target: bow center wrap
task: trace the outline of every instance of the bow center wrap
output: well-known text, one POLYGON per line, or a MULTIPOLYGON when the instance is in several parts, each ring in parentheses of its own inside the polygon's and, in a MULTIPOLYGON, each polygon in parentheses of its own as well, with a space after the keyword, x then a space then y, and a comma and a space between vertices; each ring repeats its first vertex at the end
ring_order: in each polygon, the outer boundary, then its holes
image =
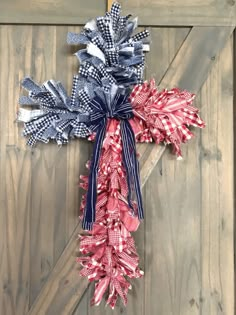
POLYGON ((137 202, 137 212, 139 220, 144 218, 140 183, 139 166, 136 154, 135 137, 131 126, 128 120, 133 117, 133 113, 131 105, 128 99, 128 95, 124 91, 116 86, 112 86, 111 90, 108 92, 97 93, 93 100, 89 104, 92 109, 89 125, 91 130, 96 132, 95 143, 94 142, 93 153, 90 168, 89 181, 85 208, 82 225, 83 229, 87 230, 91 230, 95 221, 97 190, 97 175, 99 166, 99 162, 108 119, 115 119, 120 120, 122 145, 123 146, 122 155, 122 159, 126 172, 128 187, 128 194, 127 198, 129 206, 134 211, 133 199, 137 202))

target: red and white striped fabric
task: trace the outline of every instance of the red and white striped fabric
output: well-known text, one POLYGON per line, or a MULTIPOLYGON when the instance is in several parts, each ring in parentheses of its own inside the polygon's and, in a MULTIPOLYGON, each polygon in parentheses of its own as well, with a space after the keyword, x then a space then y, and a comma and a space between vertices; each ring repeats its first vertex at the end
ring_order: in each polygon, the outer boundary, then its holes
POLYGON ((154 78, 149 82, 147 81, 140 85, 135 86, 130 96, 130 101, 132 105, 135 117, 129 121, 130 122, 138 142, 150 142, 154 141, 157 143, 163 142, 166 144, 173 144, 174 150, 178 157, 182 157, 180 147, 181 143, 185 143, 192 138, 193 134, 188 128, 189 126, 193 126, 201 128, 205 127, 205 124, 198 114, 198 109, 192 106, 191 105, 195 97, 195 95, 185 90, 183 91, 177 88, 174 88, 170 90, 165 89, 160 92, 157 89, 154 78))
MULTIPOLYGON (((120 130, 120 122, 114 119, 108 119, 106 135, 104 141, 98 170, 97 183, 96 220, 93 226, 93 230, 79 236, 80 242, 80 251, 82 255, 76 259, 82 265, 81 276, 88 277, 89 281, 96 281, 94 296, 92 300, 92 304, 99 305, 104 294, 108 291, 108 295, 107 304, 114 308, 119 295, 126 306, 127 301, 127 293, 131 286, 127 278, 140 278, 144 273, 138 268, 139 259, 134 245, 134 241, 130 232, 137 230, 139 223, 138 217, 133 215, 128 205, 127 200, 128 189, 127 184, 125 170, 122 164, 122 146, 120 130)), ((88 184, 88 177, 81 175, 82 182, 81 187, 87 190, 88 184)), ((83 214, 85 204, 85 195, 80 206, 83 214)), ((87 166, 89 169, 89 162, 87 166)))

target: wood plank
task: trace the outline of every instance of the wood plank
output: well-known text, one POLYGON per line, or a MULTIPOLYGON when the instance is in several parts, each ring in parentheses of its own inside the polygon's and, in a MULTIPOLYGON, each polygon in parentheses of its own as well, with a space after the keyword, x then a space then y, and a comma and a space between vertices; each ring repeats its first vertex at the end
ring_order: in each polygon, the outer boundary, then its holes
POLYGON ((0 90, 0 104, 1 102, 0 117, 0 169, 1 179, 0 189, 1 217, 0 221, 1 227, 0 247, 1 249, 0 272, 1 282, 0 313, 4 314, 15 315, 17 305, 17 313, 20 315, 26 314, 29 307, 29 284, 30 280, 29 276, 30 260, 30 219, 31 171, 31 152, 25 149, 24 141, 21 142, 16 125, 14 121, 16 117, 16 106, 19 94, 19 75, 23 66, 31 61, 31 37, 32 31, 30 27, 14 34, 13 34, 11 26, 1 26, 0 31, 0 53, 1 57, 0 62, 0 75, 1 79, 0 90), (25 47, 19 46, 23 42, 25 43, 25 47))
MULTIPOLYGON (((61 41, 62 37, 58 36, 57 32, 54 31, 54 35, 50 37, 53 40, 47 45, 51 45, 52 42, 52 48, 48 48, 48 46, 41 43, 46 41, 46 37, 41 34, 45 34, 45 32, 42 28, 42 33, 34 33, 39 35, 38 40, 36 37, 35 41, 40 40, 39 46, 37 46, 36 43, 32 43, 34 47, 36 45, 35 55, 33 59, 37 61, 32 63, 31 58, 32 34, 22 32, 22 28, 18 26, 15 26, 14 32, 16 32, 13 37, 12 32, 13 28, 5 26, 3 30, 8 30, 7 37, 2 37, 1 56, 5 56, 2 62, 2 69, 6 68, 9 63, 10 67, 16 71, 17 75, 13 76, 14 71, 4 71, 4 75, 7 76, 9 74, 9 80, 5 80, 5 76, 1 81, 3 83, 1 88, 3 100, 5 100, 0 103, 12 104, 13 108, 10 107, 7 113, 7 117, 6 121, 11 123, 3 122, 1 119, 1 124, 2 128, 7 126, 8 130, 7 143, 5 139, 5 135, 1 136, 1 141, 3 138, 3 142, 1 142, 1 146, 3 149, 3 154, 1 154, 1 158, 7 155, 5 150, 4 152, 4 147, 6 144, 11 145, 15 145, 15 143, 18 143, 19 148, 25 148, 24 140, 19 138, 20 129, 12 128, 11 122, 14 120, 16 99, 17 99, 19 94, 19 90, 18 80, 24 76, 27 72, 30 73, 38 73, 40 78, 52 77, 53 73, 58 78, 65 75, 60 67, 58 73, 56 73, 57 66, 61 63, 60 58, 56 58, 56 52, 58 47, 62 44, 58 43, 61 41), (53 63, 51 67, 48 60, 44 65, 44 58, 47 58, 52 52, 52 57, 57 59, 56 63, 53 63), (10 50, 14 51, 14 54, 8 54, 5 48, 6 42, 9 43, 10 50), (22 52, 26 53, 25 59, 18 58, 25 55, 22 52), (55 41, 54 36, 58 37, 58 41, 55 41), (25 38, 21 37, 21 33, 24 34, 25 38), (27 45, 22 45, 22 42, 27 43, 27 45), (16 56, 14 60, 11 56, 16 56), (25 70, 30 68, 30 72, 25 70), (16 43, 20 43, 17 46, 16 43), (18 38, 20 40, 17 42, 18 38), (45 52, 47 54, 44 56, 45 52), (4 53, 5 50, 5 55, 4 53)), ((54 145, 52 150, 50 145, 46 150, 44 145, 37 151, 36 149, 36 154, 34 158, 34 164, 37 160, 46 170, 46 162, 49 167, 53 166, 53 161, 59 159, 59 161, 63 161, 65 158, 64 156, 61 160, 56 154, 58 149, 54 145), (51 157, 45 160, 44 155, 44 151, 46 152, 53 153, 51 157)), ((71 218, 67 217, 66 222, 68 227, 66 228, 67 238, 70 233, 76 220, 76 213, 77 209, 73 206, 73 203, 69 203, 71 204, 70 210, 71 218)), ((57 208, 60 209, 59 216, 58 220, 61 231, 61 236, 65 241, 65 232, 62 232, 65 227, 62 222, 64 213, 63 215, 62 209, 63 205, 59 205, 49 200, 48 201, 52 206, 54 212, 57 208)), ((51 247, 50 252, 53 261, 59 255, 61 251, 63 246, 61 240, 58 243, 51 247)), ((15 285, 15 289, 19 285, 10 281, 6 289, 7 294, 11 296, 13 302, 16 296, 16 293, 12 293, 10 286, 15 285)), ((58 170, 64 168, 58 167, 59 169, 49 170, 54 172, 53 179, 52 178, 51 183, 59 181, 56 176, 57 171, 57 176, 61 179, 60 173, 58 173, 58 170)), ((76 186, 75 179, 79 172, 78 168, 78 173, 70 176, 73 180, 70 187, 69 191, 75 191, 74 187, 76 186)), ((49 270, 47 268, 41 271, 43 276, 42 280, 45 281, 47 277, 49 270)), ((58 184, 58 187, 56 184, 53 189, 57 189, 57 195, 60 194, 60 190, 63 184, 58 184)), ((21 305, 26 305, 27 301, 27 291, 28 290, 24 291, 24 296, 25 302, 17 302, 22 304, 21 305)), ((52 234, 49 234, 51 241, 55 242, 55 239, 57 239, 56 231, 53 238, 52 234)), ((6 159, 1 162, 2 167, 1 170, 5 169, 6 159)), ((75 165, 78 158, 78 150, 74 157, 74 163, 75 165)), ((16 169, 17 163, 17 159, 14 157, 15 160, 14 165, 16 165, 11 169, 16 169)), ((36 246, 32 252, 33 255, 37 253, 37 248, 36 246)), ((22 271, 18 267, 15 269, 17 274, 22 271)), ((70 161, 73 157, 72 156, 75 151, 71 150, 70 161)), ((9 158, 8 166, 13 164, 10 160, 14 158, 9 158)), ((33 302, 33 294, 35 298, 36 293, 32 293, 31 300, 33 302)), ((5 188, 2 186, 1 191, 5 194, 5 188)), ((67 53, 64 49, 64 45, 62 48, 64 54, 66 55, 67 53)), ((27 166, 24 166, 25 170, 29 173, 27 166)), ((47 207, 47 202, 44 198, 45 205, 43 206, 47 207)), ((13 149, 14 154, 8 155, 10 157, 14 156, 15 151, 13 149)), ((36 186, 34 187, 35 194, 37 193, 36 186)), ((1 200, 6 197, 6 195, 2 195, 1 200)), ((46 183, 47 181, 45 176, 43 182, 46 183)), ((35 204, 38 199, 34 196, 35 204)), ((2 273, 6 272, 6 269, 2 269, 2 273)), ((70 72, 70 75, 68 74, 71 78, 71 71, 67 71, 66 73, 70 72)), ((22 238, 19 233, 19 240, 23 239, 22 238)), ((15 305, 10 303, 8 303, 4 305, 15 305)), ((28 165, 22 162, 20 165, 28 165)), ((76 278, 76 282, 78 285, 78 278, 76 278)), ((68 296, 64 300, 64 302, 67 301, 68 296)), ((67 200, 69 199, 71 195, 68 195, 67 200)), ((21 306, 22 312, 26 312, 22 310, 24 307, 21 306)), ((73 66, 73 70, 74 69, 78 68, 76 67, 73 66)), ((64 171, 63 169, 61 174, 62 176, 64 171)), ((69 164, 71 163, 67 163, 68 167, 70 167, 69 164)), ((35 174, 37 174, 37 170, 35 170, 35 174)), ((47 177, 47 173, 45 170, 45 174, 47 177)), ((71 293, 70 289, 68 295, 69 295, 71 293)), ((28 231, 25 231, 27 236, 28 231)), ((75 253, 72 250, 71 254, 75 253)), ((12 258, 12 263, 15 260, 12 258)), ((75 199, 76 203, 78 204, 76 200, 77 196, 75 199)), ((17 242, 16 248, 19 244, 17 242)), ((5 129, 1 129, 4 130, 4 134, 5 134, 5 129)), ((37 220, 34 219, 36 224, 37 220)), ((33 233, 36 232, 32 229, 33 233)), ((71 58, 75 58, 72 55, 71 58)), ((71 67, 73 63, 75 63, 71 62, 71 67)), ((30 191, 28 191, 28 192, 30 196, 30 191)), ((33 268, 32 270, 32 276, 33 274, 33 268)), ((14 289, 13 292, 17 292, 14 289)), ((53 262, 50 267, 54 264, 53 262)), ((0 117, 5 117, 4 115, 0 117)), ((26 211, 26 216, 28 215, 26 211)), ((26 253, 26 258, 28 257, 26 253)), ((10 184, 7 186, 10 187, 10 184)), ((29 30, 31 29, 29 26, 29 30)), ((8 169, 10 170, 10 166, 8 169)), ((62 191, 64 191, 64 187, 62 191)), ((49 311, 53 311, 52 309, 49 311)), ((80 146, 77 147, 80 148, 80 146)), ((23 159, 23 157, 20 158, 23 159)), ((72 174, 72 168, 71 171, 72 174)), ((50 231, 47 232, 50 233, 50 231)), ((27 247, 26 250, 27 253, 27 247)), ((33 282, 30 283, 33 284, 33 282)), ((51 30, 49 33, 50 34, 51 30)), ((4 114, 5 116, 5 111, 4 114)), ((47 195, 47 190, 46 193, 47 195)), ((13 229, 14 231, 14 226, 13 229)), ((45 240, 44 243, 45 245, 45 240)), ((68 304, 71 305, 73 304, 68 304)), ((13 313, 13 308, 12 311, 13 313)), ((7 313, 9 312, 4 312, 7 313)))
POLYGON ((88 293, 87 295, 88 290, 86 290, 85 289, 84 294, 81 299, 79 304, 77 306, 74 312, 73 311, 73 315, 78 315, 85 314, 87 315, 88 313, 88 293))
MULTIPOLYGON (((236 24, 236 6, 234 0, 211 1, 196 0, 190 1, 178 0, 172 1, 168 3, 164 0, 149 0, 145 2, 138 0, 132 0, 128 1, 120 0, 123 8, 124 14, 131 14, 134 16, 139 16, 140 25, 153 26, 164 26, 168 25, 187 26, 228 26, 236 24)), ((66 1, 62 0, 56 0, 52 2, 43 0, 34 1, 32 0, 10 0, 10 1, 0 1, 0 23, 43 24, 81 25, 85 23, 96 16, 103 15, 107 7, 107 1, 101 0, 95 2, 92 0, 70 0, 66 1)), ((110 6, 112 1, 108 0, 110 6)))
POLYGON ((87 285, 86 279, 79 278, 78 271, 78 265, 75 260, 75 254, 77 249, 77 245, 76 238, 74 238, 74 234, 77 237, 78 232, 80 232, 77 227, 73 234, 70 240, 55 266, 51 272, 44 288, 41 292, 29 313, 30 314, 40 314, 44 315, 55 314, 72 314, 78 301, 78 296, 81 297, 80 294, 82 292, 86 289, 87 285))
MULTIPOLYGON (((33 155, 32 164, 32 179, 31 206, 32 206, 30 227, 33 232, 31 236, 31 256, 30 279, 30 305, 32 304, 54 265, 54 254, 56 243, 54 241, 54 236, 58 225, 61 231, 58 237, 60 241, 64 238, 64 243, 66 242, 65 237, 65 232, 63 228, 60 224, 60 220, 62 213, 63 202, 66 196, 61 192, 63 198, 60 200, 61 206, 57 209, 58 198, 55 198, 59 185, 55 185, 56 180, 58 183, 57 175, 65 176, 65 168, 60 172, 56 172, 56 166, 60 160, 63 160, 62 164, 65 164, 65 153, 58 155, 58 150, 52 146, 42 146, 41 144, 32 150, 33 155)), ((38 82, 43 82, 48 77, 56 77, 56 27, 37 26, 33 27, 32 38, 32 67, 29 74, 38 82)))
MULTIPOLYGON (((232 27, 217 28, 213 27, 194 27, 191 31, 181 47, 178 53, 165 74, 158 84, 161 89, 166 88, 177 87, 188 90, 194 93, 197 93, 205 81, 210 70, 215 61, 217 55, 221 51, 230 35, 232 34, 234 28, 232 27)), ((142 176, 144 184, 158 161, 158 159, 152 159, 145 161, 145 172, 142 176)), ((152 146, 152 150, 148 155, 159 158, 164 151, 162 147, 158 146, 152 146)), ((145 144, 148 150, 148 144, 145 144)), ((142 171, 142 163, 141 165, 141 173, 142 171)))
POLYGON ((178 161, 172 157, 166 149, 163 158, 159 161, 148 180, 144 189, 146 194, 145 203, 145 207, 148 213, 145 222, 146 226, 145 241, 145 264, 147 267, 145 271, 145 310, 143 314, 152 314, 201 315, 196 305, 192 306, 190 302, 193 298, 199 303, 197 298, 200 290, 199 235, 199 213, 200 195, 199 172, 199 149, 198 144, 200 135, 198 131, 195 139, 183 148, 184 160, 178 161))
POLYGON ((233 98, 234 94, 233 87, 233 36, 228 42, 216 63, 200 94, 200 101, 203 106, 202 110, 207 125, 206 132, 202 133, 200 145, 201 173, 201 213, 201 282, 202 286, 201 293, 203 315, 224 314, 234 314, 234 202, 234 176, 233 172, 234 158, 233 150, 234 136, 234 120, 233 115, 234 109, 233 98))
POLYGON ((233 174, 232 169, 234 161, 233 156, 233 74, 232 37, 216 61, 208 78, 202 88, 197 101, 207 125, 205 131, 196 130, 196 136, 188 145, 183 147, 184 160, 180 162, 172 159, 167 153, 154 170, 145 187, 146 195, 146 207, 148 211, 148 217, 146 217, 146 263, 147 267, 145 279, 145 314, 174 314, 178 315, 201 314, 205 315, 226 314, 234 314, 234 264, 233 243, 234 229, 233 225, 234 207, 233 174))
POLYGON ((3 284, 3 292, 0 296, 0 313, 7 314, 26 314, 68 241, 78 221, 78 206, 81 193, 78 188, 79 175, 85 172, 85 163, 90 154, 91 145, 78 140, 77 145, 69 145, 59 149, 55 144, 49 145, 39 145, 32 152, 25 144, 25 139, 21 137, 22 127, 15 123, 18 99, 21 92, 19 82, 26 75, 30 75, 40 82, 50 78, 61 80, 69 92, 71 86, 73 73, 77 72, 78 62, 73 55, 74 49, 66 44, 65 38, 68 30, 79 32, 79 27, 51 26, 39 26, 5 25, 0 27, 0 75, 1 79, 0 90, 1 105, 0 110, 0 171, 1 175, 0 188, 0 201, 2 210, 0 215, 1 233, 0 245, 2 256, 0 263, 0 277, 3 284))
MULTIPOLYGON (((68 257, 74 257, 75 249, 74 240, 80 232, 79 224, 75 229, 69 242, 65 249, 65 254, 63 253, 59 259, 55 267, 52 271, 46 283, 32 307, 29 313, 30 315, 37 314, 53 314, 53 305, 57 308, 56 300, 65 303, 64 308, 60 303, 62 315, 67 306, 71 312, 75 309, 76 305, 83 294, 88 282, 80 277, 80 282, 74 275, 73 270, 75 266, 74 259, 68 257), (60 288, 60 279, 66 279, 66 282, 70 284, 62 289, 60 288), (75 299, 73 294, 69 299, 72 286, 77 294, 77 299, 75 299), (45 313, 41 313, 43 309, 45 313)), ((211 56, 216 56, 224 45, 228 38, 232 32, 232 28, 223 28, 220 30, 212 28, 198 28, 192 30, 182 46, 167 72, 163 78, 163 82, 169 78, 169 85, 176 85, 179 83, 173 80, 171 74, 174 68, 177 73, 181 73, 181 67, 178 67, 178 64, 181 60, 180 56, 185 59, 188 66, 183 69, 183 75, 186 79, 186 85, 189 79, 189 75, 194 75, 199 70, 205 78, 211 67, 215 62, 208 57, 211 56), (190 51, 192 46, 199 52, 197 60, 190 53, 186 53, 187 47, 190 51), (207 40, 213 37, 216 39, 210 43, 209 51, 203 50, 207 40), (202 35, 204 40, 200 39, 202 35), (188 68, 188 76, 186 76, 188 68)), ((203 83, 200 77, 191 90, 195 91, 199 90, 203 83)), ((161 147, 157 146, 155 150, 160 150, 161 147)), ((181 84, 184 84, 184 80, 181 80, 181 84)), ((147 169, 150 173, 150 169, 147 166, 147 169)), ((144 185, 144 181, 142 181, 142 185, 144 185)), ((152 166, 153 168, 155 163, 154 162, 152 166)))
POLYGON ((134 16, 139 16, 139 25, 158 26, 174 26, 172 25, 181 26, 228 26, 232 25, 235 26, 236 22, 236 5, 235 1, 231 0, 211 1, 213 0, 191 0, 193 1, 178 0, 166 2, 165 0, 149 0, 145 1, 137 0, 129 0, 131 1, 120 0, 125 14, 131 13, 134 16))
POLYGON ((60 24, 67 25, 76 24, 74 25, 84 24, 90 19, 100 15, 104 15, 106 8, 106 1, 104 0, 95 1, 91 0, 67 0, 69 1, 59 0, 50 1, 40 0, 36 1, 32 0, 12 0, 8 1, 0 1, 0 23, 6 23, 11 24, 15 23, 24 24, 60 24))

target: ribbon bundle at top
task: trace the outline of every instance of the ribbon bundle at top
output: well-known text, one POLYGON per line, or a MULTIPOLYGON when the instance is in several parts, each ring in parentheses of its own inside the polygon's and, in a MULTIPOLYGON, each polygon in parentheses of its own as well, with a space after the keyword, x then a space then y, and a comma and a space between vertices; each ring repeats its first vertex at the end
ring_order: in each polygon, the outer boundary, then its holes
POLYGON ((93 158, 87 164, 89 176, 81 176, 82 181, 81 185, 86 191, 81 203, 82 225, 87 232, 80 236, 80 251, 82 255, 76 259, 82 266, 81 275, 96 283, 92 304, 98 305, 107 291, 107 304, 114 308, 119 296, 126 306, 127 300, 127 293, 131 286, 127 279, 141 277, 143 273, 138 266, 139 260, 131 233, 138 228, 140 220, 144 218, 140 182, 139 167, 134 141, 173 144, 174 152, 181 158, 180 144, 190 139, 194 135, 187 128, 191 125, 202 128, 204 124, 198 114, 198 110, 191 105, 194 98, 193 94, 177 89, 158 91, 153 80, 143 83, 143 74, 145 63, 144 51, 149 51, 148 39, 149 34, 147 30, 134 34, 137 24, 137 18, 130 20, 131 15, 121 17, 121 6, 115 2, 105 16, 89 21, 80 34, 69 33, 67 38, 68 44, 83 44, 87 46, 75 54, 80 62, 79 74, 74 76, 71 95, 69 97, 61 83, 50 80, 39 86, 31 78, 25 78, 21 84, 30 94, 20 97, 20 105, 34 107, 30 110, 21 107, 18 112, 18 120, 24 122, 23 136, 29 136, 27 143, 33 147, 39 140, 47 144, 51 138, 61 145, 76 137, 87 137, 94 140, 93 158))

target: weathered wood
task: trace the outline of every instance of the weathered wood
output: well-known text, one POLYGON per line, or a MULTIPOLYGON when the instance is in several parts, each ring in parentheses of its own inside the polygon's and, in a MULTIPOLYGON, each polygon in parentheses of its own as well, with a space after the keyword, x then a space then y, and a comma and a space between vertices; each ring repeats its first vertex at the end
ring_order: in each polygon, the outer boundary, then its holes
POLYGON ((156 26, 154 25, 162 26, 172 25, 181 26, 228 26, 232 25, 235 26, 236 22, 236 6, 235 1, 231 0, 212 1, 210 0, 195 0, 191 1, 177 0, 173 1, 157 0, 150 0, 146 1, 136 0, 124 1, 126 0, 120 0, 125 14, 131 13, 134 16, 138 16, 140 25, 156 26))
POLYGON ((93 17, 103 15, 106 9, 106 1, 104 0, 95 1, 91 0, 67 0, 69 1, 59 0, 50 1, 40 0, 36 1, 32 0, 13 0, 9 1, 0 1, 0 23, 6 23, 11 24, 15 23, 26 24, 56 24, 69 25, 73 24, 77 25, 85 23, 93 17))
POLYGON ((233 38, 228 42, 216 63, 200 94, 200 101, 203 106, 202 110, 207 127, 201 138, 200 167, 201 179, 200 183, 201 189, 201 234, 201 255, 202 315, 225 314, 234 314, 234 221, 234 178, 233 169, 234 157, 233 153, 234 141, 234 120, 233 115, 234 109, 233 98, 234 94, 233 89, 233 38))
POLYGON ((75 260, 76 258, 77 243, 76 241, 77 235, 79 231, 77 227, 73 234, 73 236, 76 235, 76 238, 72 237, 64 250, 55 266, 51 272, 46 283, 47 284, 41 292, 41 293, 36 300, 29 314, 39 314, 43 315, 56 314, 72 314, 78 302, 78 296, 86 289, 87 285, 87 280, 78 277, 78 265, 75 260))
MULTIPOLYGON (((33 232, 31 235, 31 245, 30 292, 30 304, 32 304, 54 265, 57 258, 54 257, 54 252, 62 251, 66 242, 65 231, 65 226, 61 223, 61 216, 65 215, 63 208, 66 198, 63 182, 60 183, 58 176, 62 178, 66 178, 66 169, 65 167, 58 172, 56 170, 57 167, 66 163, 66 156, 64 148, 61 150, 59 155, 57 150, 51 146, 43 147, 39 144, 32 152, 33 156, 32 163, 32 182, 31 203, 32 207, 30 227, 33 232), (55 198, 58 194, 57 189, 60 189, 62 199, 55 198), (55 233, 60 226, 60 234, 55 233), (55 184, 57 181, 58 185, 55 184)), ((56 51, 56 27, 37 26, 39 27, 33 27, 32 34, 32 69, 30 73, 38 83, 49 77, 56 77, 56 64, 57 60, 56 51)))
POLYGON ((40 144, 32 152, 25 144, 25 139, 21 137, 22 127, 15 123, 17 105, 20 92, 20 80, 26 75, 31 75, 39 82, 52 78, 62 80, 68 91, 71 86, 73 73, 77 72, 78 62, 72 54, 76 48, 72 48, 66 44, 66 34, 68 30, 79 32, 79 27, 51 26, 33 26, 7 25, 0 27, 0 75, 1 79, 0 90, 0 131, 0 172, 1 176, 0 187, 0 198, 1 208, 0 217, 1 231, 0 246, 1 250, 0 275, 2 286, 0 297, 0 313, 11 315, 25 315, 36 297, 54 265, 68 241, 78 221, 78 206, 81 193, 78 188, 79 175, 85 172, 85 163, 90 154, 91 145, 84 141, 77 141, 76 145, 70 145, 60 148, 54 144, 45 146, 40 144))
MULTIPOLYGON (((230 35, 233 33, 233 27, 217 28, 210 27, 200 28, 194 27, 187 37, 165 75, 159 83, 160 88, 171 88, 177 86, 184 89, 197 93, 206 79, 210 68, 214 63, 217 54, 221 51, 230 35)), ((153 157, 152 159, 145 161, 145 166, 142 170, 143 165, 141 160, 141 171, 144 184, 158 161, 155 157, 160 157, 164 150, 157 146, 152 146, 151 153, 149 144, 145 144, 147 150, 149 150, 149 155, 153 157)), ((145 148, 143 148, 144 152, 145 148)))
MULTIPOLYGON (((169 77, 170 80, 169 85, 176 85, 180 82, 172 79, 172 69, 175 68, 177 73, 181 73, 181 67, 178 67, 178 63, 181 59, 180 56, 186 60, 187 67, 182 70, 187 84, 190 73, 192 76, 197 69, 204 75, 209 71, 214 61, 209 58, 209 56, 215 56, 221 49, 232 31, 232 28, 223 28, 221 31, 210 28, 198 29, 193 29, 190 33, 185 42, 181 47, 178 53, 164 77, 163 82, 169 77), (186 43, 194 44, 194 46, 199 52, 198 58, 191 58, 191 54, 186 53, 187 48, 191 50, 186 43), (215 36, 215 41, 212 41, 209 50, 207 52, 203 49, 205 41, 201 40, 201 34, 205 40, 211 38, 211 36, 215 36), (189 69, 189 75, 186 77, 187 69, 189 69), (204 66, 204 71, 200 68, 204 66), (199 35, 197 38, 194 36, 199 35)), ((74 283, 75 283, 74 289, 77 293, 77 302, 83 294, 86 280, 82 279, 81 278, 79 283, 77 278, 75 282, 74 274, 67 271, 73 269, 74 263, 73 259, 65 259, 64 253, 59 259, 57 265, 56 272, 53 271, 38 297, 29 313, 30 314, 43 314, 39 313, 41 309, 45 309, 45 314, 53 314, 52 309, 53 305, 58 306, 54 303, 56 298, 61 301, 66 300, 64 307, 69 307, 71 312, 75 304, 76 306, 74 296, 70 297, 69 293, 74 283), (68 289, 60 290, 57 277, 60 273, 60 278, 68 280, 68 289), (56 286, 56 290, 51 290, 49 289, 56 286)), ((74 231, 71 238, 70 243, 66 246, 65 250, 67 257, 73 257, 75 250, 73 242, 80 230, 79 226, 77 226, 74 231)), ((197 82, 194 82, 193 90, 196 92, 200 88, 203 83, 202 79, 198 78, 197 82)), ((150 174, 150 168, 153 169, 155 163, 148 168, 147 169, 150 174)), ((162 150, 161 146, 154 150, 162 150)), ((62 313, 63 311, 63 307, 60 303, 62 313)), ((184 84, 184 80, 181 80, 181 84, 184 84)))
POLYGON ((233 91, 232 86, 233 78, 232 37, 215 63, 209 76, 202 88, 197 101, 207 125, 205 131, 195 130, 196 136, 187 146, 183 146, 184 160, 180 162, 173 159, 167 154, 158 164, 151 175, 145 187, 146 201, 145 205, 148 212, 145 222, 146 226, 145 242, 145 263, 148 267, 145 276, 145 314, 174 314, 178 315, 201 314, 205 315, 226 314, 234 314, 234 282, 233 225, 234 205, 233 176, 232 168, 233 162, 233 91))
POLYGON ((0 269, 1 284, 0 305, 0 312, 4 314, 15 315, 16 311, 15 305, 17 305, 17 311, 19 315, 25 314, 29 307, 29 284, 30 280, 29 276, 30 262, 30 214, 31 208, 30 204, 31 186, 31 155, 30 151, 22 150, 16 144, 19 137, 16 124, 14 122, 16 115, 15 113, 19 90, 18 87, 19 74, 21 70, 21 65, 31 61, 30 51, 31 47, 29 38, 31 38, 31 27, 21 33, 17 30, 15 41, 12 40, 12 35, 11 28, 3 25, 0 29, 0 76, 1 80, 0 89, 0 129, 0 172, 1 176, 0 187, 0 196, 1 216, 0 220, 1 228, 0 246, 1 250, 0 269), (24 52, 16 49, 21 42, 25 42, 25 47, 24 52))

